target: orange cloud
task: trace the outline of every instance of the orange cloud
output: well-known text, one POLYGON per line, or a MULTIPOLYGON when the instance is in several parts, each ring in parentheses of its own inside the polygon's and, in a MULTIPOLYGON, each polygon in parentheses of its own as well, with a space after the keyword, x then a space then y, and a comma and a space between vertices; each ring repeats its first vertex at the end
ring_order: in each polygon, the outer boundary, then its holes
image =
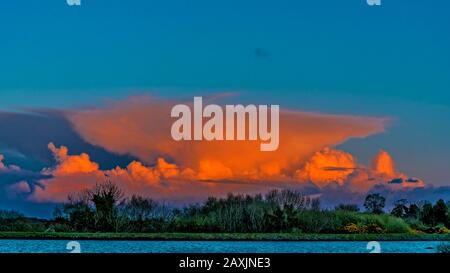
POLYGON ((394 177, 398 175, 397 174, 395 168, 394 160, 392 158, 386 151, 382 150, 380 150, 378 154, 375 157, 372 162, 372 168, 376 173, 383 174, 390 177, 394 177))
POLYGON ((124 155, 131 155, 137 158, 124 168, 118 167, 108 170, 101 170, 98 164, 92 161, 88 154, 70 155, 67 147, 62 146, 58 148, 51 143, 47 145, 57 161, 57 166, 43 170, 54 178, 42 181, 43 188, 37 188, 31 198, 38 201, 64 201, 69 193, 82 190, 109 179, 116 183, 128 194, 143 194, 156 199, 186 199, 225 194, 229 192, 251 193, 264 191, 279 185, 287 184, 300 186, 310 182, 322 189, 332 183, 359 192, 367 191, 375 185, 382 184, 396 187, 423 186, 423 182, 410 179, 396 171, 394 161, 387 152, 381 151, 375 158, 371 168, 359 165, 350 153, 330 148, 351 138, 364 137, 384 131, 385 119, 377 118, 331 115, 293 111, 280 111, 280 144, 278 150, 271 152, 260 152, 258 141, 175 141, 171 139, 170 128, 173 121, 170 117, 171 106, 179 102, 157 100, 146 97, 141 97, 113 104, 103 108, 70 112, 67 116, 80 136, 93 145, 99 146, 113 153, 124 155))
MULTIPOLYGON (((407 177, 403 175, 391 177, 382 172, 359 165, 351 154, 331 148, 325 148, 316 153, 303 164, 301 168, 295 171, 293 178, 283 173, 275 177, 269 181, 263 180, 251 174, 235 181, 229 179, 234 176, 231 170, 217 161, 202 161, 198 172, 188 168, 182 168, 161 158, 157 158, 157 163, 152 166, 148 166, 139 161, 133 161, 125 168, 117 167, 110 170, 100 170, 97 163, 90 161, 88 154, 74 155, 69 155, 67 147, 62 146, 58 148, 49 143, 49 148, 58 160, 58 164, 52 168, 45 169, 44 172, 53 177, 40 182, 44 186, 36 188, 31 199, 37 201, 65 201, 68 194, 91 188, 97 183, 101 183, 108 179, 114 182, 128 194, 142 194, 157 199, 179 199, 200 198, 212 195, 224 195, 229 192, 252 193, 265 191, 278 186, 302 186, 308 181, 322 189, 332 183, 347 188, 354 192, 363 193, 369 191, 374 185, 385 185, 395 189, 410 187, 424 187, 423 181, 407 177)), ((279 172, 275 166, 274 171, 279 172)))
POLYGON ((316 153, 303 165, 301 169, 297 170, 295 174, 295 178, 302 181, 310 181, 320 187, 323 187, 331 183, 337 183, 341 186, 349 175, 354 172, 354 170, 357 166, 356 161, 350 153, 333 149, 327 147, 316 153))
POLYGON ((125 168, 118 167, 108 170, 101 170, 96 162, 91 161, 89 155, 83 153, 80 155, 70 155, 68 147, 62 146, 58 148, 51 143, 48 146, 57 161, 56 166, 42 170, 45 174, 52 175, 52 179, 41 180, 42 187, 37 187, 31 197, 32 200, 41 202, 48 201, 64 201, 70 193, 79 192, 91 188, 97 183, 103 183, 107 178, 115 183, 128 194, 143 194, 157 199, 194 198, 205 196, 215 193, 218 194, 224 194, 232 190, 238 190, 236 186, 232 184, 217 188, 215 184, 204 182, 199 182, 204 174, 202 172, 196 173, 190 169, 181 169, 176 165, 168 162, 162 158, 158 158, 156 162, 153 166, 147 166, 139 161, 133 161, 125 168))
POLYGON ((146 97, 141 97, 122 102, 116 103, 104 108, 73 112, 66 114, 77 132, 89 143, 102 147, 111 152, 119 154, 129 154, 148 164, 154 164, 158 158, 169 158, 181 168, 187 168, 201 174, 201 179, 272 179, 285 175, 292 176, 312 154, 325 147, 337 145, 351 138, 360 137, 366 137, 372 134, 383 132, 385 119, 379 118, 360 117, 337 115, 330 115, 293 111, 280 111, 280 145, 278 150, 271 152, 260 152, 258 141, 175 141, 171 139, 170 128, 174 120, 170 118, 170 111, 173 105, 179 103, 172 101, 161 101, 146 97))
POLYGON ((391 189, 396 190, 404 188, 418 188, 425 187, 425 184, 422 180, 414 178, 410 178, 405 174, 398 172, 395 168, 395 162, 389 153, 383 150, 380 150, 377 155, 373 158, 371 167, 359 166, 354 172, 349 175, 344 183, 346 187, 355 192, 363 193, 368 191, 376 185, 385 185, 390 187, 391 189))
POLYGON ((96 163, 91 161, 89 155, 85 153, 75 156, 68 156, 68 147, 63 146, 57 149, 53 143, 49 143, 48 146, 58 164, 56 169, 52 171, 54 175, 61 175, 77 173, 88 173, 98 171, 100 166, 96 163))

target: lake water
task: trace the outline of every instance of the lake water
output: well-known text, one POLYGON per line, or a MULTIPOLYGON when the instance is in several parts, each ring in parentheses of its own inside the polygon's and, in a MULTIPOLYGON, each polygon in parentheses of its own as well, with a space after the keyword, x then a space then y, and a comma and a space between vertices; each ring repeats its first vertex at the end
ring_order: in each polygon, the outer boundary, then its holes
MULTIPOLYGON (((70 243, 83 253, 368 253, 367 246, 368 242, 358 241, 329 241, 325 242, 297 241, 121 241, 87 240, 80 240, 70 243)), ((69 253, 72 248, 67 244, 71 241, 61 240, 2 240, 0 242, 0 253, 69 253)), ((443 242, 437 241, 380 241, 381 253, 436 253, 437 246, 443 242)))

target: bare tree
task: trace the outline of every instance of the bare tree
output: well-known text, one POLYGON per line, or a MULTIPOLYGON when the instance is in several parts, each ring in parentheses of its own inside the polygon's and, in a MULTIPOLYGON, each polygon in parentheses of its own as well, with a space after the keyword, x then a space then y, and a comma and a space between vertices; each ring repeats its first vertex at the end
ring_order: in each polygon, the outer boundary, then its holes
POLYGON ((123 197, 123 193, 121 189, 116 185, 109 180, 105 181, 107 182, 100 184, 98 184, 91 190, 87 192, 91 202, 95 205, 95 225, 98 230, 107 231, 117 231, 119 221, 118 217, 119 217, 117 206, 120 201, 123 197))

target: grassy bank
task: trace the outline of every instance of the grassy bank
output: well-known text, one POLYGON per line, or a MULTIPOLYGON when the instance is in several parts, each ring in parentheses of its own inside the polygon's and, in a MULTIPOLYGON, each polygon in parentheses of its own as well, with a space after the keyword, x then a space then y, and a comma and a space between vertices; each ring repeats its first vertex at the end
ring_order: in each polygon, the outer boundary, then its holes
POLYGON ((439 240, 450 241, 450 234, 413 234, 407 233, 385 234, 313 234, 291 233, 87 233, 39 232, 0 232, 0 239, 54 239, 69 240, 73 239, 86 240, 235 240, 274 241, 372 241, 370 240, 385 241, 416 240, 439 240))

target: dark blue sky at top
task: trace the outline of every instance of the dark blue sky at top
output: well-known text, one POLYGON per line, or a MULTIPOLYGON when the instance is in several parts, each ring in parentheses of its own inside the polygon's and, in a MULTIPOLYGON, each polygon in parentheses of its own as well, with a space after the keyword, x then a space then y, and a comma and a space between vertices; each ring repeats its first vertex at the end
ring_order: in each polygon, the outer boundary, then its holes
POLYGON ((450 183, 448 172, 450 148, 448 144, 450 109, 450 2, 443 0, 383 0, 380 7, 369 7, 364 0, 310 0, 306 1, 204 0, 82 0, 81 7, 69 7, 64 0, 15 0, 0 2, 0 110, 14 110, 26 107, 71 107, 97 104, 106 99, 115 99, 146 93, 162 97, 185 97, 231 91, 239 93, 241 102, 279 104, 283 107, 318 112, 392 117, 394 121, 386 133, 361 140, 353 140, 341 146, 365 162, 382 147, 392 153, 402 171, 440 185, 450 183))
POLYGON ((446 1, 398 0, 384 0, 381 7, 369 7, 364 0, 269 1, 175 0, 160 1, 144 0, 82 0, 81 7, 69 7, 64 0, 30 1, 29 0, 2 1, 0 12, 0 90, 3 96, 2 106, 17 105, 65 103, 76 97, 84 101, 83 96, 120 96, 129 91, 170 88, 173 95, 189 90, 246 90, 271 99, 275 95, 281 102, 292 101, 278 96, 281 91, 289 97, 304 93, 337 94, 347 93, 371 96, 374 92, 384 96, 423 102, 450 104, 450 15, 450 3, 446 1), (269 54, 260 58, 254 53, 258 47, 269 54))

